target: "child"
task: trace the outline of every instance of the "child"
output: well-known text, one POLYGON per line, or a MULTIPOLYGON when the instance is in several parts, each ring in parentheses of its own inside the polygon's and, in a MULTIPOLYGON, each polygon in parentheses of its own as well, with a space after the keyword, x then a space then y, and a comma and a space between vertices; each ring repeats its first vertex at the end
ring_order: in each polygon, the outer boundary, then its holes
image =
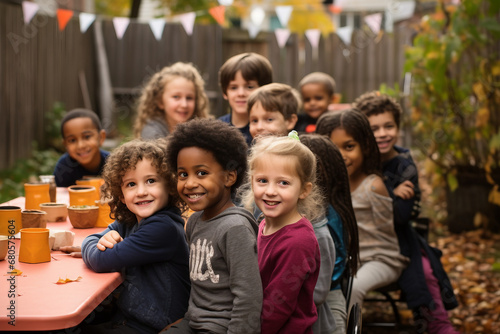
POLYGON ((335 102, 335 81, 330 75, 320 72, 314 72, 305 76, 299 83, 299 87, 302 98, 304 110, 305 114, 300 114, 295 129, 299 132, 304 132, 309 133, 314 132, 316 123, 319 117, 327 111, 330 104, 335 102))
MULTIPOLYGON (((321 307, 329 309, 335 320, 335 328, 327 333, 345 334, 347 318, 345 298, 341 289, 341 281, 347 264, 351 275, 355 274, 357 270, 359 253, 358 230, 350 196, 348 174, 342 156, 337 148, 327 137, 316 134, 305 134, 300 137, 302 142, 315 154, 318 166, 317 182, 324 197, 324 210, 327 221, 326 227, 334 242, 335 252, 333 273, 324 278, 323 290, 326 288, 327 296, 321 307)), ((316 300, 316 290, 321 291, 319 285, 325 267, 333 266, 333 263, 326 263, 323 254, 325 253, 319 241, 322 261, 320 271, 320 277, 316 286, 315 295, 316 300)), ((318 310, 318 321, 322 318, 320 309, 316 301, 318 310)), ((315 231, 320 228, 319 224, 314 224, 315 231)))
POLYGON ((249 118, 249 129, 252 137, 271 135, 282 136, 286 136, 294 127, 297 121, 297 113, 300 106, 300 98, 297 91, 288 85, 277 83, 271 83, 258 88, 248 97, 247 107, 249 118))
POLYGON ((219 83, 224 97, 228 102, 231 109, 230 113, 219 118, 222 121, 230 124, 238 128, 245 137, 247 145, 250 146, 252 139, 249 129, 249 122, 247 108, 247 99, 251 92, 261 86, 268 84, 272 82, 272 67, 269 61, 264 57, 255 53, 242 53, 229 58, 221 67, 219 71, 219 83))
POLYGON ((416 233, 410 225, 410 221, 418 217, 420 209, 420 193, 418 183, 418 172, 409 150, 396 145, 399 135, 401 109, 398 103, 392 98, 377 91, 362 94, 355 102, 355 106, 367 116, 381 154, 382 168, 385 178, 384 182, 393 200, 395 230, 399 240, 402 254, 410 258, 410 263, 399 278, 398 283, 405 295, 408 307, 414 310, 415 319, 422 331, 427 330, 430 334, 439 333, 457 333, 453 328, 448 318, 446 310, 457 306, 457 301, 454 295, 453 289, 437 255, 441 252, 436 249, 432 249, 425 240, 416 233))
POLYGON ((233 194, 244 178, 247 167, 247 147, 244 139, 239 130, 221 121, 196 119, 179 125, 170 137, 167 151, 169 167, 177 173, 177 189, 182 200, 195 212, 189 218, 186 229, 187 240, 190 247, 190 266, 191 292, 188 310, 182 322, 169 328, 168 333, 260 333, 260 325, 259 318, 262 307, 262 290, 257 260, 256 243, 257 225, 251 213, 240 207, 236 207, 231 199, 233 194))
POLYGON ((58 161, 54 170, 55 182, 58 187, 67 187, 76 184, 76 181, 88 175, 100 175, 106 160, 110 152, 100 149, 106 137, 106 133, 101 127, 101 123, 98 117, 93 111, 85 109, 73 109, 64 116, 61 122, 61 133, 65 147, 67 151, 58 161))
POLYGON ((261 139, 253 146, 249 160, 249 181, 251 188, 245 196, 245 204, 248 208, 255 204, 263 211, 264 218, 260 224, 257 244, 258 250, 259 266, 264 294, 261 322, 262 333, 312 333, 312 327, 318 318, 313 296, 320 269, 320 250, 310 221, 321 215, 321 197, 315 184, 316 174, 316 159, 310 150, 298 140, 292 138, 270 136, 261 139))
POLYGON ((358 226, 360 258, 360 266, 354 279, 350 305, 357 303, 361 306, 366 293, 370 291, 396 281, 407 264, 408 259, 400 254, 400 250, 394 229, 392 207, 392 201, 383 182, 380 171, 380 155, 368 121, 364 115, 356 109, 347 109, 339 111, 326 113, 318 121, 316 132, 322 135, 327 135, 339 149, 344 159, 347 169, 353 207, 358 226))
POLYGON ((182 123, 194 118, 209 118, 209 101, 204 89, 204 81, 198 71, 192 64, 188 63, 177 62, 170 66, 164 68, 160 71, 153 75, 145 87, 139 100, 138 113, 134 126, 134 134, 136 138, 141 137, 144 139, 154 139, 166 136, 174 130, 178 123, 182 123))
POLYGON ((111 213, 117 219, 102 232, 88 236, 82 243, 82 259, 88 267, 97 272, 124 271, 124 280, 117 303, 118 311, 110 322, 98 325, 89 326, 85 330, 90 333, 101 331, 113 333, 157 333, 166 326, 183 317, 188 305, 190 287, 188 265, 189 250, 185 240, 184 225, 180 210, 176 207, 179 200, 172 173, 167 169, 165 150, 165 145, 158 141, 149 141, 135 140, 122 145, 113 151, 105 165, 103 176, 105 182, 102 188, 103 197, 110 198, 111 213))

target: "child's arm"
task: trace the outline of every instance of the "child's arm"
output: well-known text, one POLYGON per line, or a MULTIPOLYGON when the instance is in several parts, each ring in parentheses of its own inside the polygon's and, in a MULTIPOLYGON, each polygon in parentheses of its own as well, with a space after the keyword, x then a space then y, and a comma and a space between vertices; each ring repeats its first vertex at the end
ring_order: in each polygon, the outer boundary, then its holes
POLYGON ((324 229, 326 233, 318 233, 315 227, 315 231, 320 251, 321 262, 318 279, 314 291, 314 302, 316 306, 322 305, 326 300, 331 287, 334 265, 336 260, 335 247, 333 240, 329 233, 328 229, 325 224, 324 229))
POLYGON ((125 227, 116 222, 109 225, 107 230, 100 234, 95 234, 86 238, 82 244, 82 257, 87 266, 97 272, 102 272, 119 271, 126 267, 173 260, 180 260, 177 258, 178 251, 183 247, 187 247, 185 236, 182 224, 178 222, 174 222, 171 218, 165 215, 159 216, 154 215, 143 220, 135 232, 131 234, 127 235, 125 227), (122 241, 113 245, 113 247, 102 251, 96 247, 101 237, 112 230, 114 230, 124 237, 122 241))
POLYGON ((121 235, 116 231, 115 230, 111 230, 99 239, 99 241, 96 246, 99 250, 104 251, 108 248, 113 248, 114 245, 122 241, 123 241, 123 239, 121 235))
POLYGON ((225 237, 225 256, 229 271, 231 286, 231 292, 234 297, 233 307, 227 333, 260 333, 260 318, 262 307, 262 285, 259 271, 256 247, 256 237, 254 231, 249 227, 245 225, 236 225, 228 230, 225 237))

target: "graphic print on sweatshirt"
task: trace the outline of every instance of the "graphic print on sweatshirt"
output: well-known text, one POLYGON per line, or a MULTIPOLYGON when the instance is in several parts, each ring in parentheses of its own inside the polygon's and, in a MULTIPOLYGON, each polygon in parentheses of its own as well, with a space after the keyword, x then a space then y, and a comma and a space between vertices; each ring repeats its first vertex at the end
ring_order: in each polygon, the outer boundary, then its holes
POLYGON ((211 260, 214 255, 214 249, 211 241, 207 243, 207 239, 199 239, 195 242, 191 243, 190 248, 190 278, 194 281, 198 280, 203 281, 206 281, 209 277, 212 283, 219 283, 219 275, 215 273, 212 267, 211 260), (206 269, 203 273, 203 271, 206 267, 206 269))

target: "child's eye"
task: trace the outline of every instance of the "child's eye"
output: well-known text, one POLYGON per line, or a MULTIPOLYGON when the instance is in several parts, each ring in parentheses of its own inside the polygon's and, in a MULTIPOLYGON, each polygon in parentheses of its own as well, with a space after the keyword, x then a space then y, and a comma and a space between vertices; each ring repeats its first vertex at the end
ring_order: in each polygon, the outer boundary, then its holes
POLYGON ((185 172, 178 172, 177 177, 178 175, 178 178, 182 179, 187 177, 187 173, 185 172))
POLYGON ((258 182, 256 183, 262 183, 263 184, 267 183, 267 179, 262 178, 258 178, 256 181, 258 182))
POLYGON ((272 122, 275 120, 273 118, 269 118, 268 117, 267 122, 272 122))
POLYGON ((156 182, 156 180, 152 178, 149 179, 145 182, 148 184, 152 184, 156 182))
POLYGON ((258 87, 255 86, 253 85, 248 85, 247 88, 248 90, 252 90, 258 87))
POLYGON ((286 181, 282 180, 284 181, 279 181, 278 184, 282 186, 286 186, 290 184, 288 181, 286 181))
POLYGON ((187 98, 186 96, 186 100, 191 101, 196 99, 192 96, 188 96, 187 98))
POLYGON ((129 187, 134 187, 135 186, 135 182, 129 182, 124 186, 129 187))
POLYGON ((208 175, 208 172, 204 171, 199 171, 198 170, 197 175, 201 177, 204 176, 208 175))
POLYGON ((256 119, 252 119, 251 118, 250 123, 257 123, 257 120, 256 119))

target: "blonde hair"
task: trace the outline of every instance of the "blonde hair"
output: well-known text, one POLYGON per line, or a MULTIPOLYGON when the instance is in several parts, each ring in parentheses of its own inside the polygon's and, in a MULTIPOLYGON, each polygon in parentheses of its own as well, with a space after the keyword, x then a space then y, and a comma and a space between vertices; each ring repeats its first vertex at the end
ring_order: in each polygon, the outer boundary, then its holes
POLYGON ((195 108, 192 118, 209 118, 209 101, 204 88, 205 82, 196 68, 190 63, 177 62, 172 65, 164 68, 152 76, 144 88, 140 97, 137 109, 137 116, 134 125, 134 136, 137 138, 141 136, 141 132, 146 123, 152 119, 165 119, 165 111, 159 107, 164 90, 168 83, 176 78, 181 77, 194 83, 196 98, 195 108))
POLYGON ((311 193, 306 198, 298 200, 297 207, 298 212, 307 217, 308 221, 312 221, 324 214, 323 199, 319 189, 316 184, 316 160, 315 156, 308 147, 307 147, 298 140, 287 137, 282 137, 270 136, 260 140, 252 147, 249 158, 249 168, 247 184, 244 189, 246 189, 243 195, 243 202, 245 207, 252 211, 254 207, 254 195, 251 186, 251 181, 256 163, 266 154, 289 158, 295 163, 295 168, 303 187, 309 181, 312 185, 311 193))

